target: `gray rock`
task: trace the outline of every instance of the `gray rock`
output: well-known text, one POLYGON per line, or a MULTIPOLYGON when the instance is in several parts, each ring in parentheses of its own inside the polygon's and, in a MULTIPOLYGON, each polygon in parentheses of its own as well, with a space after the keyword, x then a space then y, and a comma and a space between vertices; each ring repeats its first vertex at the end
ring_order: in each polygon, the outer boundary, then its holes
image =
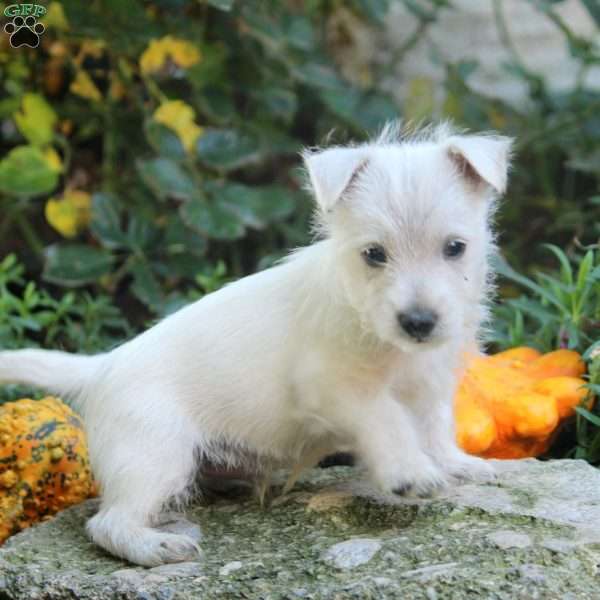
POLYGON ((529 535, 515 531, 507 530, 509 531, 502 530, 504 531, 499 531, 488 534, 487 539, 500 548, 504 549, 513 548, 525 548, 531 545, 532 541, 529 535))
POLYGON ((145 578, 145 574, 144 572, 134 568, 128 568, 124 569, 120 569, 112 573, 112 577, 125 583, 134 586, 139 586, 143 584, 145 578))
POLYGON ((381 541, 374 539, 369 539, 360 538, 356 539, 352 539, 338 543, 329 548, 323 555, 323 561, 332 563, 339 569, 351 569, 369 562, 382 547, 381 541))
POLYGON ((577 543, 575 541, 567 540, 556 538, 546 538, 541 541, 541 545, 550 550, 556 553, 563 553, 567 554, 573 551, 573 549, 577 547, 577 543))
POLYGON ((539 584, 545 582, 546 578, 545 572, 545 568, 542 566, 534 564, 523 564, 519 569, 519 573, 522 578, 531 580, 533 582, 539 584))
POLYGON ((149 569, 149 573, 155 575, 160 575, 168 578, 198 576, 202 574, 202 567, 200 563, 196 562, 180 562, 182 563, 166 564, 149 569))
POLYGON ((222 566, 219 570, 219 575, 225 577, 238 570, 243 567, 243 563, 240 561, 232 561, 222 566))
POLYGON ((498 462, 499 478, 493 482, 461 485, 431 500, 383 497, 375 493, 359 471, 344 467, 308 472, 292 492, 265 510, 250 496, 225 497, 190 509, 186 515, 190 522, 201 525, 203 555, 199 561, 146 569, 125 563, 92 544, 85 535, 84 523, 97 510, 97 501, 87 501, 9 539, 0 549, 0 599, 5 600, 170 600, 260 598, 275 600, 286 598, 370 598, 435 599, 473 597, 506 600, 521 598, 598 600, 597 567, 600 562, 600 472, 581 461, 544 462, 525 460, 498 462))
POLYGON ((459 564, 455 562, 446 563, 430 565, 416 569, 406 571, 400 574, 401 577, 416 578, 422 582, 427 582, 441 575, 444 575, 454 570, 459 564))

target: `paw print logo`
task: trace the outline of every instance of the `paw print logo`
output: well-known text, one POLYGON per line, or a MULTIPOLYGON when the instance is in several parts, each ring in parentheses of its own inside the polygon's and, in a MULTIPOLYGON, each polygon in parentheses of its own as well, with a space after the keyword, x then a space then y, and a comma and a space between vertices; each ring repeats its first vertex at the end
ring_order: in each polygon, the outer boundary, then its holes
POLYGON ((31 48, 36 48, 39 44, 39 36, 45 32, 45 26, 38 22, 36 16, 30 15, 25 18, 18 16, 14 17, 12 21, 5 24, 4 31, 10 35, 10 43, 13 48, 17 48, 23 46, 27 46, 31 48))

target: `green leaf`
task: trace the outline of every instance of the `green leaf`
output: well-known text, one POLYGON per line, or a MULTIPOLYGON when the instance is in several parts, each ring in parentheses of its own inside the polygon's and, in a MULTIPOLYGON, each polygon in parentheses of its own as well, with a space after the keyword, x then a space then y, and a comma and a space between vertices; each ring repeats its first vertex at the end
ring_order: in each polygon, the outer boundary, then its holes
POLYGON ((596 0, 582 0, 583 4, 592 18, 594 19, 596 26, 600 27, 600 3, 596 0))
POLYGON ((264 88, 262 87, 253 93, 253 98, 265 113, 272 119, 280 119, 287 123, 291 122, 297 112, 298 106, 298 97, 293 91, 285 88, 271 87, 264 88))
POLYGON ((219 10, 229 12, 233 7, 235 0, 206 0, 209 5, 219 10))
POLYGON ((559 261, 561 265, 561 276, 563 277, 563 281, 569 285, 573 285, 573 273, 571 265, 569 260, 563 251, 558 247, 554 245, 550 244, 544 244, 543 246, 548 249, 556 256, 559 261))
POLYGON ((196 97, 196 102, 202 113, 206 113, 209 119, 217 124, 227 124, 237 119, 238 115, 236 107, 233 98, 233 90, 224 85, 209 85, 196 97))
POLYGON ((388 96, 380 93, 370 93, 363 98, 358 109, 358 113, 355 116, 355 121, 360 124, 365 131, 373 131, 379 129, 387 122, 399 118, 399 109, 395 102, 388 96))
POLYGON ((320 96, 329 109, 342 118, 350 125, 359 130, 370 131, 378 129, 386 122, 398 117, 398 110, 396 106, 388 97, 381 94, 365 94, 348 85, 341 88, 321 90, 320 96))
POLYGON ((145 132, 149 143, 161 157, 168 158, 175 160, 183 160, 186 156, 185 150, 178 136, 170 129, 164 125, 149 118, 145 125, 145 132))
POLYGON ((205 196, 198 194, 180 207, 180 214, 184 222, 193 229, 211 238, 231 240, 243 237, 245 230, 244 224, 240 218, 228 207, 222 205, 214 199, 211 201, 205 196))
POLYGON ((126 236, 127 242, 132 250, 137 253, 147 250, 151 245, 157 241, 158 235, 158 231, 156 226, 149 218, 142 214, 136 213, 131 213, 129 219, 126 236))
POLYGON ((0 163, 0 191, 10 195, 25 197, 33 197, 52 192, 57 186, 59 175, 46 158, 40 149, 34 146, 19 146, 12 149, 0 163))
POLYGON ((19 109, 19 101, 18 97, 8 97, 0 100, 0 119, 8 118, 19 109))
POLYGON ((282 24, 283 33, 288 43, 291 47, 306 51, 310 51, 315 47, 316 43, 313 26, 310 19, 302 15, 293 15, 289 14, 284 20, 282 24))
POLYGON ((258 7, 252 3, 242 2, 241 6, 242 10, 243 21, 247 34, 253 37, 261 43, 267 52, 273 55, 280 55, 284 49, 285 41, 285 34, 277 20, 271 15, 267 15, 265 10, 257 10, 258 7))
POLYGON ((390 0, 357 0, 357 3, 361 11, 372 21, 379 24, 384 24, 386 16, 389 10, 390 0))
POLYGON ((494 258, 494 268, 498 274, 519 284, 527 288, 536 293, 558 309, 561 313, 565 313, 566 310, 562 303, 551 293, 525 276, 521 275, 513 269, 504 259, 497 255, 494 258))
POLYGON ((187 78, 194 88, 196 90, 200 92, 200 99, 207 85, 212 84, 219 86, 226 82, 228 77, 227 66, 227 59, 231 52, 226 45, 221 43, 204 43, 198 42, 197 45, 201 53, 202 60, 197 63, 187 70, 187 78))
POLYGON ((600 280, 600 265, 598 265, 593 268, 589 274, 588 281, 593 283, 600 280))
POLYGON ((121 228, 121 217, 119 207, 116 199, 113 195, 105 193, 95 193, 92 199, 92 218, 90 226, 92 231, 105 248, 116 248, 126 245, 126 237, 121 228))
POLYGON ((361 95, 359 91, 349 86, 341 88, 325 89, 321 91, 320 96, 324 103, 332 112, 345 120, 353 124, 358 111, 359 104, 361 99, 361 95))
POLYGON ((581 415, 587 420, 596 426, 600 426, 600 416, 594 414, 589 411, 582 406, 575 407, 575 411, 581 415))
POLYGON ((589 283, 588 274, 589 276, 594 260, 594 254, 592 250, 589 250, 584 257, 579 266, 577 277, 576 290, 581 294, 584 289, 589 283))
POLYGON ((47 248, 46 252, 43 278, 47 281, 61 285, 73 287, 93 282, 110 272, 113 264, 113 257, 108 251, 90 246, 79 244, 56 244, 47 248))
POLYGON ((290 189, 277 185, 253 187, 235 183, 220 184, 213 182, 207 182, 204 189, 212 197, 213 201, 228 209, 237 216, 245 225, 258 229, 262 229, 272 222, 284 219, 292 213, 296 204, 294 194, 290 189))
POLYGON ((28 142, 34 145, 43 146, 49 144, 53 138, 55 126, 58 118, 54 110, 41 95, 32 93, 25 93, 22 99, 21 106, 21 112, 15 113, 14 118, 18 129, 28 142))
POLYGON ((136 167, 140 176, 144 182, 154 193, 159 199, 164 200, 169 198, 188 199, 193 193, 195 187, 191 178, 188 174, 182 167, 172 160, 165 158, 157 158, 148 160, 137 160, 136 167))
POLYGON ((168 221, 164 236, 164 242, 167 254, 170 256, 189 254, 197 258, 205 254, 207 245, 204 237, 197 232, 187 227, 177 215, 173 215, 168 221))
POLYGON ((589 444, 589 449, 586 456, 582 457, 590 462, 595 463, 597 462, 600 455, 600 434, 596 434, 593 439, 590 445, 589 444))
POLYGON ((559 320, 555 313, 543 307, 540 302, 523 296, 519 298, 509 300, 508 305, 540 321, 540 323, 545 324, 552 321, 556 323, 558 327, 559 320))
POLYGON ((132 291, 138 299, 155 312, 160 312, 164 303, 164 296, 161 287, 150 266, 145 259, 135 260, 131 267, 130 271, 133 276, 132 291))
POLYGON ((348 89, 346 85, 340 78, 332 67, 326 64, 314 62, 304 62, 293 68, 292 73, 296 79, 309 86, 322 89, 336 90, 343 90, 348 89))
POLYGON ((594 262, 594 252, 590 249, 586 254, 581 262, 577 273, 576 294, 576 299, 574 302, 574 311, 578 317, 585 308, 594 287, 593 285, 596 279, 594 272, 592 269, 594 262))
POLYGON ((254 137, 233 129, 207 129, 199 139, 197 145, 197 151, 199 160, 208 166, 220 171, 229 171, 259 162, 263 157, 264 153, 261 149, 258 140, 254 137))
POLYGON ((587 361, 591 360, 591 355, 600 348, 600 340, 595 342, 587 349, 583 355, 583 359, 587 361))

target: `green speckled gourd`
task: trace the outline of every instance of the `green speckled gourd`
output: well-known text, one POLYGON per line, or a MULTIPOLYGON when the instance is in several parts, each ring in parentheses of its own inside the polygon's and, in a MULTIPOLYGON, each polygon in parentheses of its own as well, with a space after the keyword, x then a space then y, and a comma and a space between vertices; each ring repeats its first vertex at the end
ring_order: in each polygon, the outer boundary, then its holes
POLYGON ((79 417, 67 406, 55 397, 47 397, 39 401, 25 399, 0 405, 0 543, 10 536, 38 521, 54 514, 64 508, 77 503, 95 494, 96 490, 91 473, 83 425, 79 417))

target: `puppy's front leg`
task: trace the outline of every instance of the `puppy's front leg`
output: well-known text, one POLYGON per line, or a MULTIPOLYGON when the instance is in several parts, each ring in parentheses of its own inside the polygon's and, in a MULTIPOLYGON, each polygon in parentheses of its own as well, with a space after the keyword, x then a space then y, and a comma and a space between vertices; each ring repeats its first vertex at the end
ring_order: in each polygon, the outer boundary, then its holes
POLYGON ((494 478, 494 470, 490 462, 468 454, 458 447, 455 435, 455 425, 453 392, 453 386, 448 386, 445 391, 438 389, 430 390, 419 399, 413 402, 410 407, 421 433, 425 450, 433 459, 436 464, 450 476, 460 480, 485 480, 494 478))
POLYGON ((403 495, 427 496, 447 483, 443 472, 422 449, 422 441, 412 415, 403 405, 395 401, 391 395, 387 393, 369 404, 362 404, 353 411, 353 431, 359 456, 364 461, 376 483, 385 491, 403 495))

